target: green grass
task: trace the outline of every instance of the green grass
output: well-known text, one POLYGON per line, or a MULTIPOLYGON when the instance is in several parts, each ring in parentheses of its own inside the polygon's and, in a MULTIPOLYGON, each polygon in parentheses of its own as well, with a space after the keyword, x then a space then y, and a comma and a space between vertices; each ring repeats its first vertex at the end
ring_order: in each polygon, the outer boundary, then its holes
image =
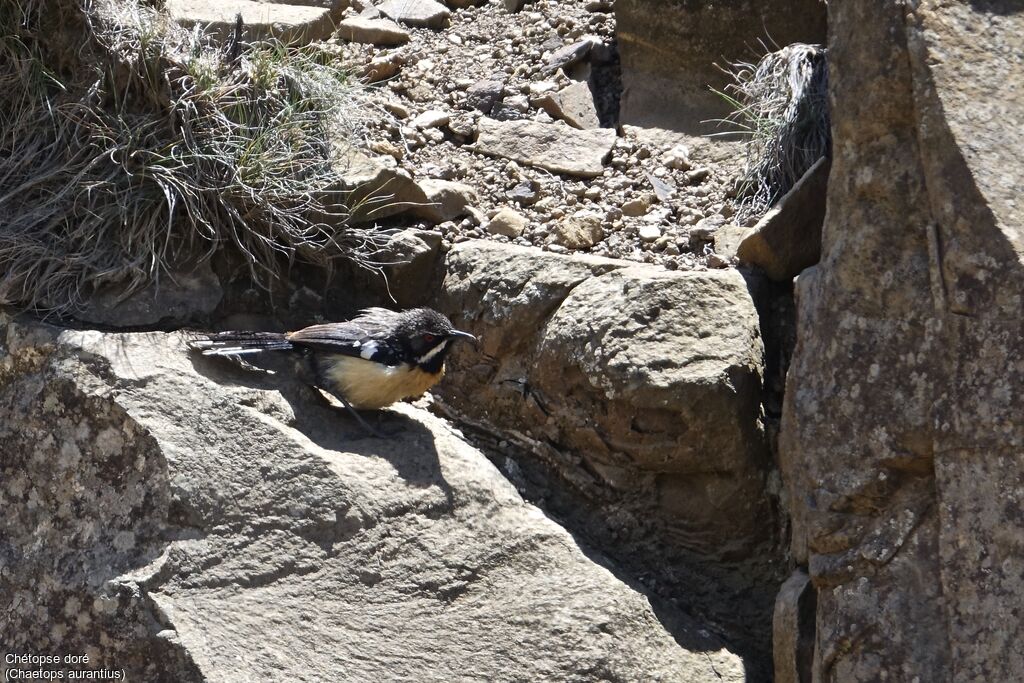
POLYGON ((791 188, 820 157, 831 154, 831 140, 828 98, 828 70, 826 50, 821 45, 793 44, 763 56, 757 64, 740 62, 732 64, 727 70, 732 79, 725 92, 715 91, 729 103, 733 113, 719 122, 746 138, 746 160, 738 185, 739 209, 736 213, 741 220, 759 217, 791 188))
POLYGON ((129 293, 225 250, 244 262, 253 280, 266 287, 296 260, 327 268, 340 256, 368 266, 382 236, 371 230, 350 225, 340 176, 332 161, 331 140, 352 140, 368 116, 363 90, 317 48, 266 43, 247 45, 233 62, 201 32, 183 30, 154 9, 133 0, 0 0, 0 86, 6 94, 0 106, 0 216, 0 303, 44 311, 72 312, 99 286, 113 285, 129 293))

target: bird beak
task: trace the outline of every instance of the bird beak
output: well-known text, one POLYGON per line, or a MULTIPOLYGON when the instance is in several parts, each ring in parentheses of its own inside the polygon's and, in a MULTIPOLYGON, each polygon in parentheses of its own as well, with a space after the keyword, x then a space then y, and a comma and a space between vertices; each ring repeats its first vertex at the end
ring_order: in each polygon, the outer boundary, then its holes
POLYGON ((469 333, 461 331, 455 330, 449 334, 449 338, 455 339, 462 338, 472 341, 474 345, 477 345, 478 341, 476 337, 469 333))

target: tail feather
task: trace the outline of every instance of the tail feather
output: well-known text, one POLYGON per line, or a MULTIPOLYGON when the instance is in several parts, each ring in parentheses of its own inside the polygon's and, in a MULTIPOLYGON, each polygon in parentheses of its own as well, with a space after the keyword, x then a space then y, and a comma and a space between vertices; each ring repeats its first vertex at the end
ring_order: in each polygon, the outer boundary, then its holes
POLYGON ((190 347, 201 351, 203 355, 236 355, 262 352, 267 351, 290 350, 293 346, 282 333, 262 332, 229 331, 205 335, 189 342, 190 347))

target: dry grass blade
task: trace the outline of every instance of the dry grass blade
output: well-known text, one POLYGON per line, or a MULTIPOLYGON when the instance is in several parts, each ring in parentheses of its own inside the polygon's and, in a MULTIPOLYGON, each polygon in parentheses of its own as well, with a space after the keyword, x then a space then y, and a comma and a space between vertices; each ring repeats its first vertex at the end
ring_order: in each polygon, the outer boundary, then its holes
POLYGON ((740 209, 737 213, 740 220, 760 216, 793 186, 821 156, 830 154, 831 140, 828 94, 827 50, 819 45, 793 44, 765 55, 757 64, 733 63, 727 70, 733 80, 720 95, 730 104, 734 112, 719 122, 746 137, 746 160, 739 186, 740 209))
POLYGON ((327 267, 339 255, 369 266, 382 237, 371 230, 349 225, 343 182, 332 160, 331 140, 354 138, 368 115, 362 90, 314 47, 292 48, 273 43, 254 44, 230 58, 198 31, 186 32, 154 9, 134 0, 0 0, 0 83, 7 95, 0 104, 0 217, 0 303, 61 312, 72 310, 98 285, 113 284, 128 293, 226 248, 247 262, 254 281, 266 285, 295 259, 327 267))

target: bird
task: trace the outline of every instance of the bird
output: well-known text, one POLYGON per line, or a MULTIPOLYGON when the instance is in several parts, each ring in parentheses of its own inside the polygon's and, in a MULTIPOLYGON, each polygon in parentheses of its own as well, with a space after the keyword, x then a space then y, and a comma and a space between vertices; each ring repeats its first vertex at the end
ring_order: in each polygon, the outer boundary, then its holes
POLYGON ((474 335, 456 329, 447 317, 430 308, 417 308, 399 311, 376 307, 362 310, 355 318, 347 321, 313 325, 293 332, 226 331, 202 335, 188 343, 205 356, 231 356, 277 351, 302 353, 310 359, 316 386, 337 398, 369 432, 382 437, 356 411, 381 409, 401 400, 420 396, 440 381, 444 374, 445 358, 455 342, 461 340, 477 341, 474 335))

